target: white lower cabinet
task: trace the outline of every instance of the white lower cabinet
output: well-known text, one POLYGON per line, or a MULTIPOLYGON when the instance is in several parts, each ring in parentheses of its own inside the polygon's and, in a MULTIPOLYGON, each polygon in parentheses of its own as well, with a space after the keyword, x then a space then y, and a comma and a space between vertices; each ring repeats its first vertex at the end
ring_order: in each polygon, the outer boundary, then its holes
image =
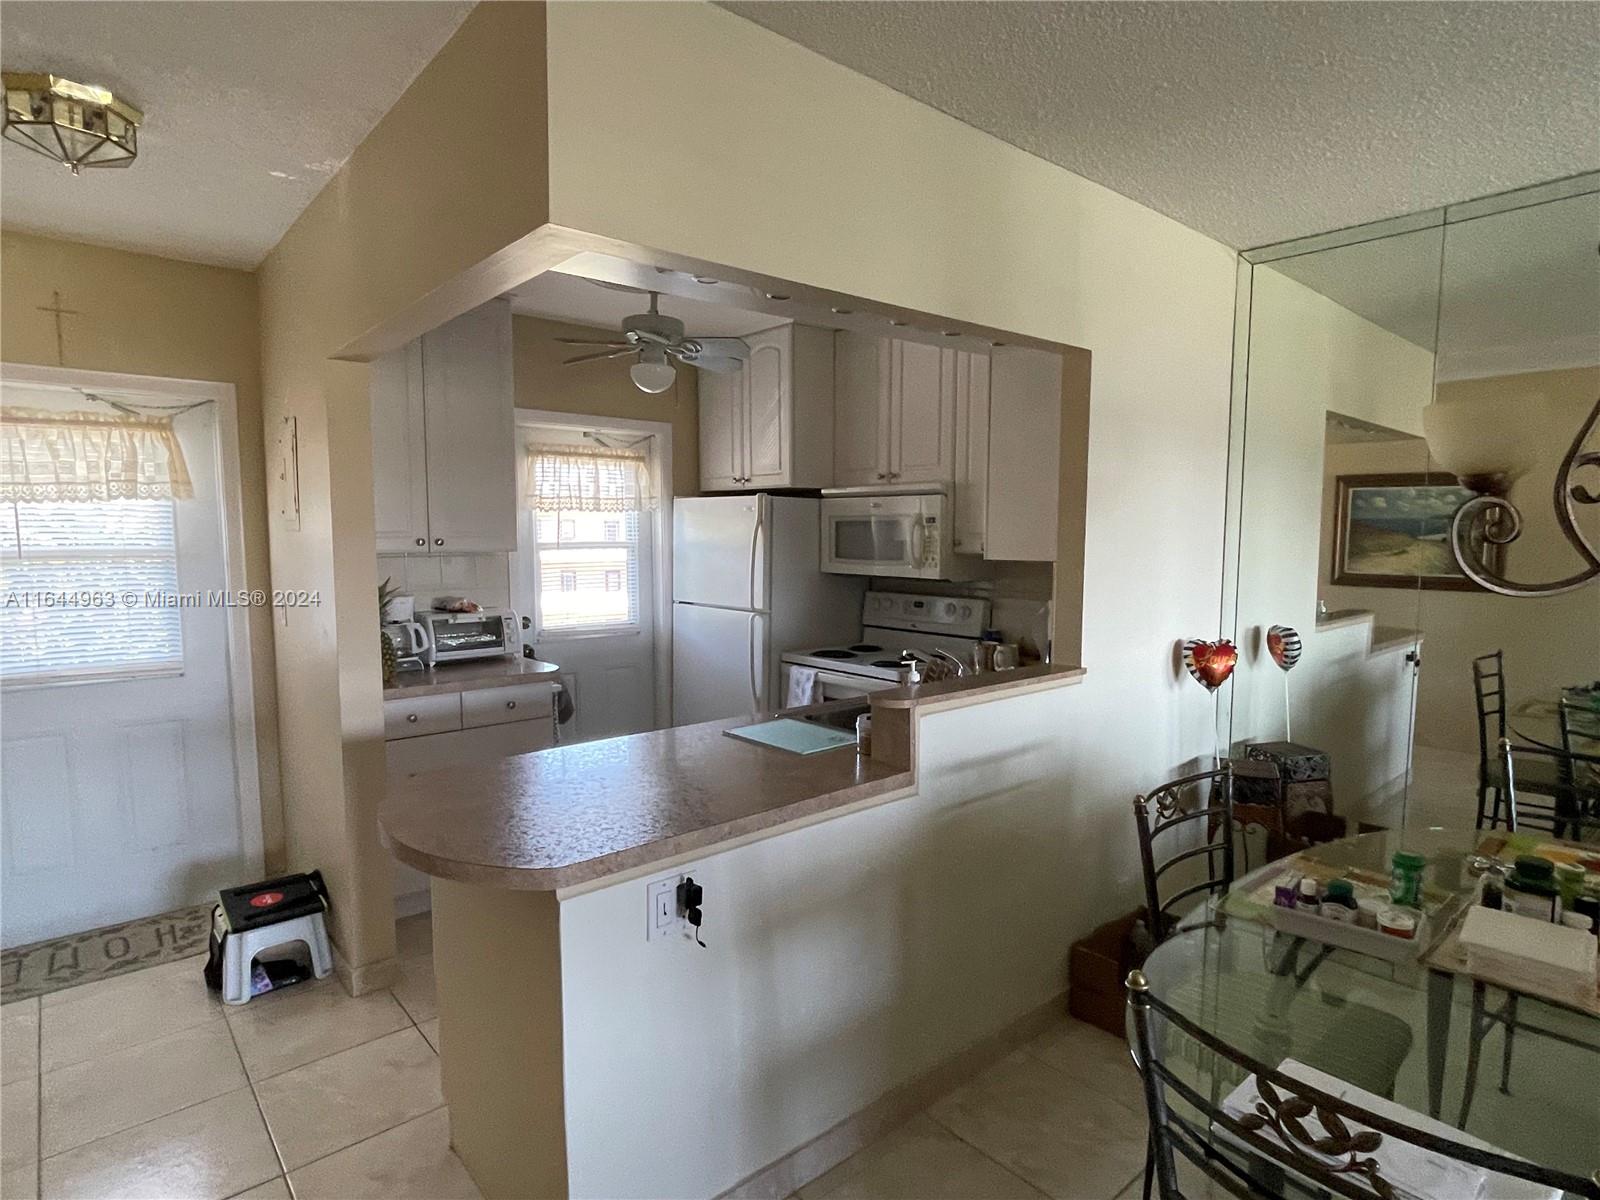
MULTIPOLYGON (((443 768, 477 765, 550 747, 556 743, 554 685, 544 681, 436 695, 384 700, 387 778, 391 788, 409 776, 443 768)), ((403 916, 428 908, 428 876, 396 861, 392 863, 397 911, 403 916)))

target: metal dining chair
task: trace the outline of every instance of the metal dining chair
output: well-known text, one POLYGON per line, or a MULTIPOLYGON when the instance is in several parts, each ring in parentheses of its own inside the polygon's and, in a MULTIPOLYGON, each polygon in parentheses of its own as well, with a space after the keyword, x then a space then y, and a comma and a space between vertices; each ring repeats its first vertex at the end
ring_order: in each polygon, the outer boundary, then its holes
POLYGON ((1227 1192, 1244 1200, 1285 1200, 1286 1196, 1335 1195, 1356 1200, 1392 1200, 1396 1193, 1390 1151, 1403 1144, 1485 1171, 1594 1200, 1600 1200, 1600 1177, 1586 1179, 1421 1128, 1320 1089, 1253 1058, 1195 1023, 1156 996, 1141 971, 1128 975, 1128 1004, 1134 1056, 1141 1073, 1147 1110, 1154 1184, 1162 1200, 1187 1200, 1177 1169, 1179 1155, 1227 1192), (1173 1066, 1168 1041, 1187 1038, 1214 1056, 1213 1074, 1226 1062, 1230 1073, 1255 1082, 1255 1094, 1246 1111, 1192 1087, 1173 1066))
POLYGON ((1508 833, 1528 828, 1577 841, 1600 828, 1600 813, 1596 813, 1596 801, 1600 796, 1582 781, 1600 766, 1600 754, 1518 744, 1502 736, 1498 743, 1498 759, 1506 796, 1508 833), (1553 777, 1556 782, 1550 790, 1527 787, 1529 778, 1544 780, 1553 777), (1529 800, 1524 790, 1549 799, 1529 800))
MULTIPOLYGON (((1508 833, 1528 829, 1581 841, 1586 833, 1600 829, 1600 814, 1595 811, 1595 799, 1576 787, 1569 787, 1546 804, 1530 803, 1517 795, 1527 763, 1554 761, 1559 776, 1572 781, 1586 766, 1600 766, 1600 756, 1518 745, 1503 737, 1497 747, 1505 787, 1508 833)), ((1574 1047, 1593 1050, 1592 1044, 1547 1028, 1536 1027, 1519 1019, 1519 998, 1517 992, 1507 990, 1504 1004, 1497 1009, 1488 1007, 1488 984, 1474 979, 1468 1033, 1468 1058, 1458 1125, 1465 1126, 1473 1102, 1483 1041, 1496 1025, 1504 1026, 1504 1034, 1499 1091, 1508 1095, 1515 1034, 1522 1028, 1574 1047)))
POLYGON ((1221 894, 1229 889, 1236 878, 1236 856, 1249 851, 1236 851, 1235 780, 1241 770, 1250 770, 1255 776, 1279 779, 1275 766, 1251 761, 1247 767, 1227 760, 1219 768, 1180 777, 1134 799, 1134 810, 1144 881, 1150 936, 1157 944, 1177 929, 1182 915, 1173 912, 1174 906, 1192 897, 1221 894), (1201 859, 1202 879, 1163 896, 1162 877, 1175 865, 1201 859), (1158 861, 1157 847, 1195 841, 1192 845, 1158 861))
MULTIPOLYGON (((1473 658, 1472 665, 1479 746, 1476 827, 1481 830, 1497 828, 1501 822, 1506 789, 1501 759, 1495 749, 1507 736, 1507 692, 1502 650, 1473 658), (1488 805, 1488 796, 1492 791, 1494 799, 1492 810, 1488 805)), ((1560 789, 1560 778, 1550 765, 1530 766, 1523 779, 1523 791, 1554 796, 1560 789)))

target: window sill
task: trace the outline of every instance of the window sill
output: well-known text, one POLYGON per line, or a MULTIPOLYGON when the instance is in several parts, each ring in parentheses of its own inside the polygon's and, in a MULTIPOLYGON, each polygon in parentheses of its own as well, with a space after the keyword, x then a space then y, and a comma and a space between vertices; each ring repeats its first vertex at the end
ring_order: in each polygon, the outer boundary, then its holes
POLYGON ((186 673, 182 665, 141 670, 121 671, 53 677, 10 677, 0 676, 0 691, 10 692, 117 683, 131 683, 183 677, 186 673))
POLYGON ((535 647, 546 644, 620 637, 635 637, 640 635, 642 631, 638 626, 611 628, 587 628, 539 633, 530 640, 535 647))

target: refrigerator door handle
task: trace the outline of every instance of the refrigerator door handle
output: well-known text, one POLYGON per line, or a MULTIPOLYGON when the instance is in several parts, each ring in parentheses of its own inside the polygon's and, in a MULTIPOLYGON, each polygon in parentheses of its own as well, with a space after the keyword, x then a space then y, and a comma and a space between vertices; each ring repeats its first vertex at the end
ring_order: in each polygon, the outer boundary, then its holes
POLYGON ((756 506, 756 516, 752 528, 749 559, 749 580, 750 608, 758 609, 763 606, 758 600, 756 591, 757 555, 758 546, 763 529, 761 502, 758 496, 756 506))
POLYGON ((749 616, 749 632, 747 649, 749 654, 749 675, 750 691, 754 713, 758 714, 762 712, 761 698, 758 692, 756 659, 759 655, 755 633, 760 615, 752 612, 749 616))

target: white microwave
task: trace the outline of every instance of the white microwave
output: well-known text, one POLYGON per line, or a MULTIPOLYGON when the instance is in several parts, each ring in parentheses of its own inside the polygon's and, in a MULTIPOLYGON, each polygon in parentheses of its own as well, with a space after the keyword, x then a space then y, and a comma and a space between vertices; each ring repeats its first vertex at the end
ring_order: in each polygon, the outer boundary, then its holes
POLYGON ((821 568, 824 572, 885 577, 954 580, 972 577, 973 560, 955 554, 950 498, 941 492, 911 492, 895 494, 824 495, 821 501, 821 568))

